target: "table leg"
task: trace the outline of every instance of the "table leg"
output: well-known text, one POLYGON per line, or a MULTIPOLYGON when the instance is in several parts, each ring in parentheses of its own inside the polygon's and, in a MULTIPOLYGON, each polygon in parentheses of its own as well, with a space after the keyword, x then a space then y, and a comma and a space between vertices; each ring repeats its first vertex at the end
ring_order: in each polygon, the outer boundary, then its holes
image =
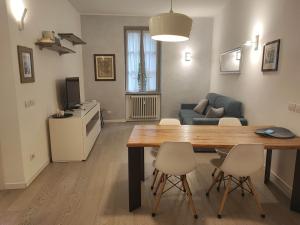
POLYGON ((267 152, 265 166, 265 174, 264 183, 267 184, 270 180, 271 167, 272 153, 272 149, 267 149, 267 152))
POLYGON ((294 176, 293 187, 292 191, 291 204, 290 206, 291 210, 295 211, 300 212, 300 149, 298 149, 297 152, 295 168, 294 176))
POLYGON ((133 211, 141 206, 141 182, 144 178, 144 148, 142 147, 129 147, 128 150, 128 171, 129 193, 129 211, 133 211))

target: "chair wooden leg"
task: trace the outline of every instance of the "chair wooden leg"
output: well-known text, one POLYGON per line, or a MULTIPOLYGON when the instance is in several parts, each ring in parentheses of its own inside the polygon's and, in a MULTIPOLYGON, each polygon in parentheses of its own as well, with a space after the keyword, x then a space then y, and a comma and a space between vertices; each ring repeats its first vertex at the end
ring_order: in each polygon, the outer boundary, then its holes
POLYGON ((151 186, 151 190, 153 190, 157 177, 159 173, 159 172, 156 168, 154 171, 154 176, 153 181, 151 186))
POLYGON ((248 183, 252 192, 257 206, 261 214, 261 217, 264 218, 265 218, 265 213, 263 209, 259 200, 259 198, 257 194, 256 190, 252 182, 250 177, 248 177, 248 183))
POLYGON ((228 182, 226 188, 226 189, 221 202, 218 214, 218 218, 222 218, 222 214, 225 204, 226 201, 230 190, 231 188, 232 176, 229 176, 228 182))
POLYGON ((220 171, 216 177, 214 179, 211 185, 206 193, 206 196, 209 196, 209 194, 212 189, 219 180, 220 177, 222 173, 222 171, 220 171))
POLYGON ((186 189, 184 183, 184 176, 180 176, 180 179, 182 184, 183 192, 186 192, 186 189))
POLYGON ((155 188, 154 193, 153 191, 153 195, 156 195, 160 185, 163 179, 164 176, 163 172, 160 177, 156 187, 155 188))
POLYGON ((239 180, 242 192, 242 193, 243 198, 245 194, 244 189, 244 188, 243 184, 245 180, 244 177, 239 177, 239 180))
POLYGON ((153 208, 152 215, 154 218, 155 216, 160 203, 161 197, 163 193, 165 185, 167 180, 167 176, 166 174, 162 174, 162 180, 159 185, 159 190, 158 194, 156 198, 156 201, 153 208))
POLYGON ((152 175, 154 176, 157 170, 156 167, 153 171, 152 175))
POLYGON ((191 193, 189 185, 186 178, 186 175, 184 175, 183 178, 183 183, 185 187, 186 191, 186 193, 188 197, 189 204, 194 215, 195 220, 196 219, 198 218, 197 211, 194 204, 192 197, 192 193, 191 193))
POLYGON ((217 168, 215 168, 212 173, 212 177, 214 177, 216 172, 217 172, 217 168))
POLYGON ((218 186, 217 187, 217 191, 220 191, 220 187, 222 183, 222 182, 224 179, 224 172, 221 172, 221 176, 219 180, 218 186))

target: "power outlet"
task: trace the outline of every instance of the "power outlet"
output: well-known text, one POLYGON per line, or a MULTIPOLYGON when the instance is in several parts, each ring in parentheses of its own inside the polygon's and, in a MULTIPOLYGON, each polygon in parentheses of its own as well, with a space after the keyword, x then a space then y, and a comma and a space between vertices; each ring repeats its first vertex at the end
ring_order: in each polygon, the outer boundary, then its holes
POLYGON ((35 157, 35 154, 33 153, 29 155, 31 156, 29 157, 31 162, 35 157))
POLYGON ((296 112, 296 108, 297 104, 293 103, 289 103, 288 106, 288 110, 291 112, 296 112))
POLYGON ((35 105, 35 101, 31 99, 32 100, 26 100, 25 103, 25 108, 29 108, 35 105))
POLYGON ((296 113, 300 113, 300 104, 296 104, 295 111, 296 113))

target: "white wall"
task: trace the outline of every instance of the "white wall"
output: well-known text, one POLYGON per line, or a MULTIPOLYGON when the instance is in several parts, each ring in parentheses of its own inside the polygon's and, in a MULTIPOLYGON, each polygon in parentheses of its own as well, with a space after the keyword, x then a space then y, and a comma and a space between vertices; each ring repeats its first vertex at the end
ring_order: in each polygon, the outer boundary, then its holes
MULTIPOLYGON (((215 20, 213 48, 212 76, 211 81, 211 91, 222 93, 242 101, 245 107, 245 116, 252 125, 275 125, 287 127, 299 135, 300 133, 300 115, 288 111, 287 107, 289 102, 293 102, 300 103, 300 94, 299 90, 300 78, 300 65, 299 61, 300 43, 299 41, 300 31, 299 23, 300 19, 300 0, 254 0, 250 1, 246 0, 233 0, 230 4, 226 6, 222 12, 215 20), (243 57, 244 61, 241 75, 219 75, 219 54, 225 51, 239 46, 246 41, 252 38, 255 34, 257 30, 261 30, 261 45, 258 51, 254 51, 249 47, 244 49, 243 57), (279 68, 278 72, 261 73, 262 49, 262 45, 266 42, 281 38, 281 44, 279 68)), ((279 178, 289 191, 292 185, 295 157, 295 151, 283 152, 275 151, 272 162, 272 170, 274 174, 279 176, 279 178)))
MULTIPOLYGON (((71 43, 65 41, 61 42, 68 47, 73 48, 78 53, 59 56, 56 52, 50 51, 45 49, 41 51, 34 43, 40 38, 42 30, 52 30, 57 33, 61 32, 74 33, 81 36, 81 32, 80 15, 67 0, 23 0, 28 12, 25 22, 25 29, 20 32, 16 22, 12 14, 11 4, 11 0, 6 0, 7 6, 9 37, 11 44, 7 43, 7 61, 12 63, 9 76, 14 78, 14 90, 15 96, 12 96, 12 101, 16 101, 17 114, 14 120, 19 121, 18 128, 20 135, 19 139, 17 136, 13 139, 21 143, 21 155, 17 154, 14 157, 22 156, 24 176, 23 181, 11 173, 9 180, 5 178, 5 186, 10 187, 21 186, 28 183, 48 164, 50 152, 47 121, 48 116, 54 113, 58 107, 58 101, 59 97, 57 94, 59 87, 59 83, 68 76, 80 76, 81 80, 81 86, 82 100, 84 100, 84 95, 82 73, 82 51, 81 46, 73 47, 71 43), (35 75, 35 82, 27 84, 20 83, 17 53, 17 45, 20 45, 32 48, 33 52, 35 75), (25 108, 25 100, 34 100, 35 104, 33 107, 25 108), (30 154, 35 154, 35 158, 30 161, 30 154)), ((2 154, 2 160, 7 161, 8 155, 2 154)), ((6 162, 17 166, 20 165, 11 160, 6 162)), ((7 151, 2 147, 2 153, 7 151)), ((16 128, 16 135, 18 133, 16 128)))
MULTIPOLYGON (((105 119, 112 120, 125 120, 125 69, 124 36, 124 26, 148 26, 149 17, 111 16, 87 16, 81 16, 82 30, 83 38, 87 41, 87 45, 83 47, 84 68, 86 99, 97 99, 107 111, 111 111, 111 115, 105 114, 105 119), (116 54, 116 81, 95 82, 94 78, 94 69, 93 54, 102 54, 107 54, 111 53, 116 54)), ((194 20, 191 37, 190 41, 178 44, 162 44, 161 77, 162 109, 162 117, 170 116, 176 117, 181 103, 186 102, 197 102, 206 95, 209 89, 211 51, 213 20, 208 18, 198 18, 194 20), (187 48, 191 49, 193 61, 190 65, 184 65, 182 61, 183 51, 187 48)))

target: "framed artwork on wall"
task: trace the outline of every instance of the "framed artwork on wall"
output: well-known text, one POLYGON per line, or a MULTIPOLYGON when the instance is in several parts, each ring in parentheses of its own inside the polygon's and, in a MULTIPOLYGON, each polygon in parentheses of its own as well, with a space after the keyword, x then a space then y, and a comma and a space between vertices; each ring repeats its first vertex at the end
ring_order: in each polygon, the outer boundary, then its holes
POLYGON ((262 69, 263 72, 273 71, 277 71, 278 69, 279 56, 280 48, 280 39, 274 41, 266 43, 264 46, 263 50, 262 69))
POLYGON ((115 59, 115 54, 94 54, 94 61, 95 77, 95 81, 115 81, 116 79, 115 59))
POLYGON ((33 51, 31 48, 29 48, 21 46, 17 46, 18 56, 19 67, 20 79, 21 83, 31 83, 35 82, 34 70, 33 51))

